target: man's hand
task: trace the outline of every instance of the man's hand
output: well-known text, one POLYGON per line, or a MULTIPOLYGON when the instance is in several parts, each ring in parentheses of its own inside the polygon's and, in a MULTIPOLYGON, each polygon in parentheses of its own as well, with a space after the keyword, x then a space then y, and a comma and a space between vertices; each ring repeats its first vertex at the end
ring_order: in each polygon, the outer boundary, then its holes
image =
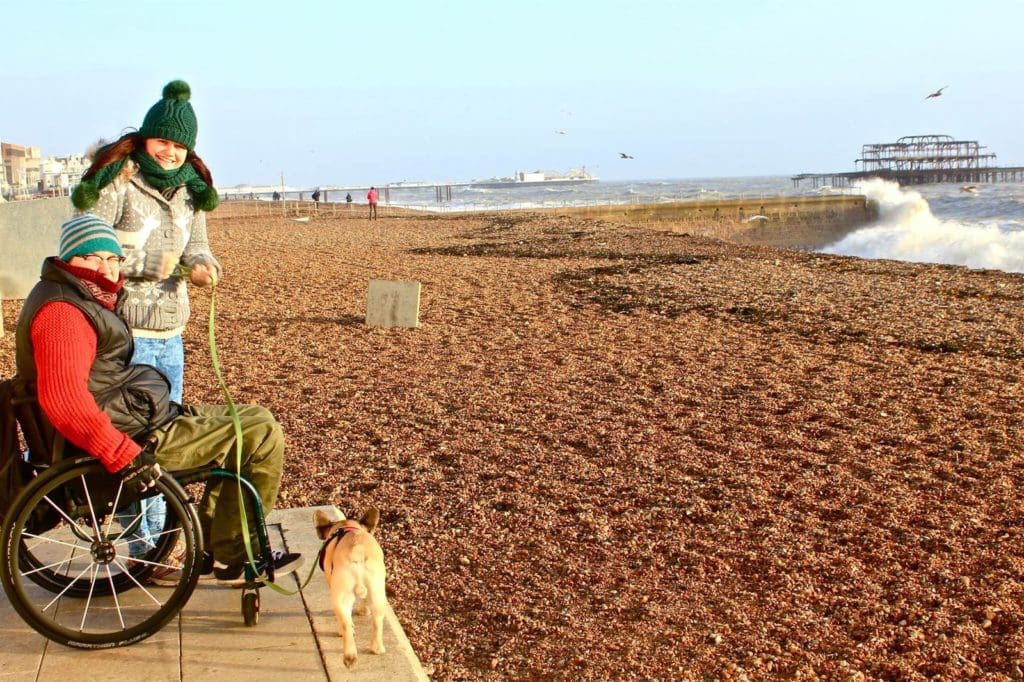
POLYGON ((123 485, 128 489, 141 494, 154 486, 156 481, 163 473, 160 466, 156 461, 156 454, 148 447, 143 449, 135 459, 120 471, 123 485))

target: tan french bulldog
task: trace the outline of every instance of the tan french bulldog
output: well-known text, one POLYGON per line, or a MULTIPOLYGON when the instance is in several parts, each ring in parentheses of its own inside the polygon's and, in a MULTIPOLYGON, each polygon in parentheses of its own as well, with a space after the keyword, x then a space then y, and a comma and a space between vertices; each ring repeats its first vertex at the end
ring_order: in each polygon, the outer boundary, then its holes
POLYGON ((349 667, 355 664, 357 656, 352 617, 353 607, 357 598, 361 600, 360 608, 355 611, 359 615, 372 614, 374 629, 370 649, 373 654, 385 653, 383 638, 383 622, 387 604, 385 589, 386 572, 383 552, 373 534, 379 519, 379 510, 370 506, 358 521, 347 519, 335 509, 337 518, 320 509, 314 513, 314 523, 319 538, 325 542, 317 559, 329 585, 332 606, 339 624, 339 633, 343 640, 345 665, 349 667))

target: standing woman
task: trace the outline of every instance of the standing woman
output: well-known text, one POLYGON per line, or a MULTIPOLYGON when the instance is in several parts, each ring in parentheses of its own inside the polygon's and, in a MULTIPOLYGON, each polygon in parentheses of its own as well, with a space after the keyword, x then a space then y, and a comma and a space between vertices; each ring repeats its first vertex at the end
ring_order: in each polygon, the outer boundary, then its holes
POLYGON ((190 87, 183 81, 174 81, 165 86, 162 99, 150 108, 138 132, 129 133, 98 151, 71 198, 79 213, 91 212, 115 227, 127 260, 121 268, 126 280, 119 310, 132 329, 135 340, 134 362, 154 365, 171 380, 171 400, 181 404, 184 360, 181 334, 191 314, 186 281, 175 272, 179 263, 190 268, 189 280, 200 287, 216 283, 221 267, 209 250, 205 213, 216 208, 219 200, 208 169, 194 151, 198 124, 190 101, 190 87))
MULTIPOLYGON (((154 365, 169 378, 172 402, 182 403, 184 360, 182 332, 190 316, 186 277, 196 286, 216 285, 222 269, 213 255, 208 242, 205 213, 214 209, 220 202, 209 171, 194 151, 198 127, 188 84, 177 79, 164 86, 162 99, 150 108, 137 132, 129 133, 96 151, 92 164, 71 196, 78 213, 92 213, 114 227, 126 258, 121 270, 125 280, 117 310, 133 330, 134 343, 133 363, 154 365), (180 276, 179 264, 189 268, 186 276, 180 276)), ((144 550, 137 542, 133 556, 144 550)))

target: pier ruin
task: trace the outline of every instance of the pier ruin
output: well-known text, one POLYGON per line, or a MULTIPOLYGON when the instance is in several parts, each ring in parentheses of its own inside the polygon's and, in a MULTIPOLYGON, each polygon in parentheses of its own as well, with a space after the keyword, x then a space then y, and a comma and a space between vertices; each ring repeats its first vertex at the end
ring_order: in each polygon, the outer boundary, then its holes
POLYGON ((932 134, 900 137, 895 143, 863 144, 860 158, 854 160, 858 170, 850 172, 818 173, 802 173, 791 178, 796 188, 807 180, 815 190, 826 186, 849 187, 859 180, 877 178, 896 181, 901 185, 944 183, 988 183, 1024 181, 1024 166, 1000 167, 995 165, 996 154, 983 152, 984 146, 973 140, 957 140, 950 136, 932 134))

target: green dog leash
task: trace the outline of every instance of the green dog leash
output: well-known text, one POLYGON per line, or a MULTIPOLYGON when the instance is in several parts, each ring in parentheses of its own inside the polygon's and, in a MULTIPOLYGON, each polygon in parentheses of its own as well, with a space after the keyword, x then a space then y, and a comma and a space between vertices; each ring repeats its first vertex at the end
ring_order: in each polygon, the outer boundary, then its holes
MULTIPOLYGON (((239 416, 223 376, 218 357, 215 334, 216 285, 212 284, 208 320, 208 343, 213 368, 231 417, 235 433, 236 472, 240 476, 242 461, 242 430, 239 416)), ((278 593, 287 596, 297 595, 311 580, 316 568, 315 564, 310 567, 310 571, 304 581, 300 581, 299 587, 295 590, 289 590, 272 581, 258 578, 259 574, 251 544, 247 514, 245 509, 242 486, 240 478, 235 478, 238 489, 238 500, 243 542, 246 552, 247 562, 257 580, 278 593)), ((188 275, 191 269, 179 264, 176 274, 180 277, 188 275)), ((268 563, 271 557, 266 557, 268 563)))

